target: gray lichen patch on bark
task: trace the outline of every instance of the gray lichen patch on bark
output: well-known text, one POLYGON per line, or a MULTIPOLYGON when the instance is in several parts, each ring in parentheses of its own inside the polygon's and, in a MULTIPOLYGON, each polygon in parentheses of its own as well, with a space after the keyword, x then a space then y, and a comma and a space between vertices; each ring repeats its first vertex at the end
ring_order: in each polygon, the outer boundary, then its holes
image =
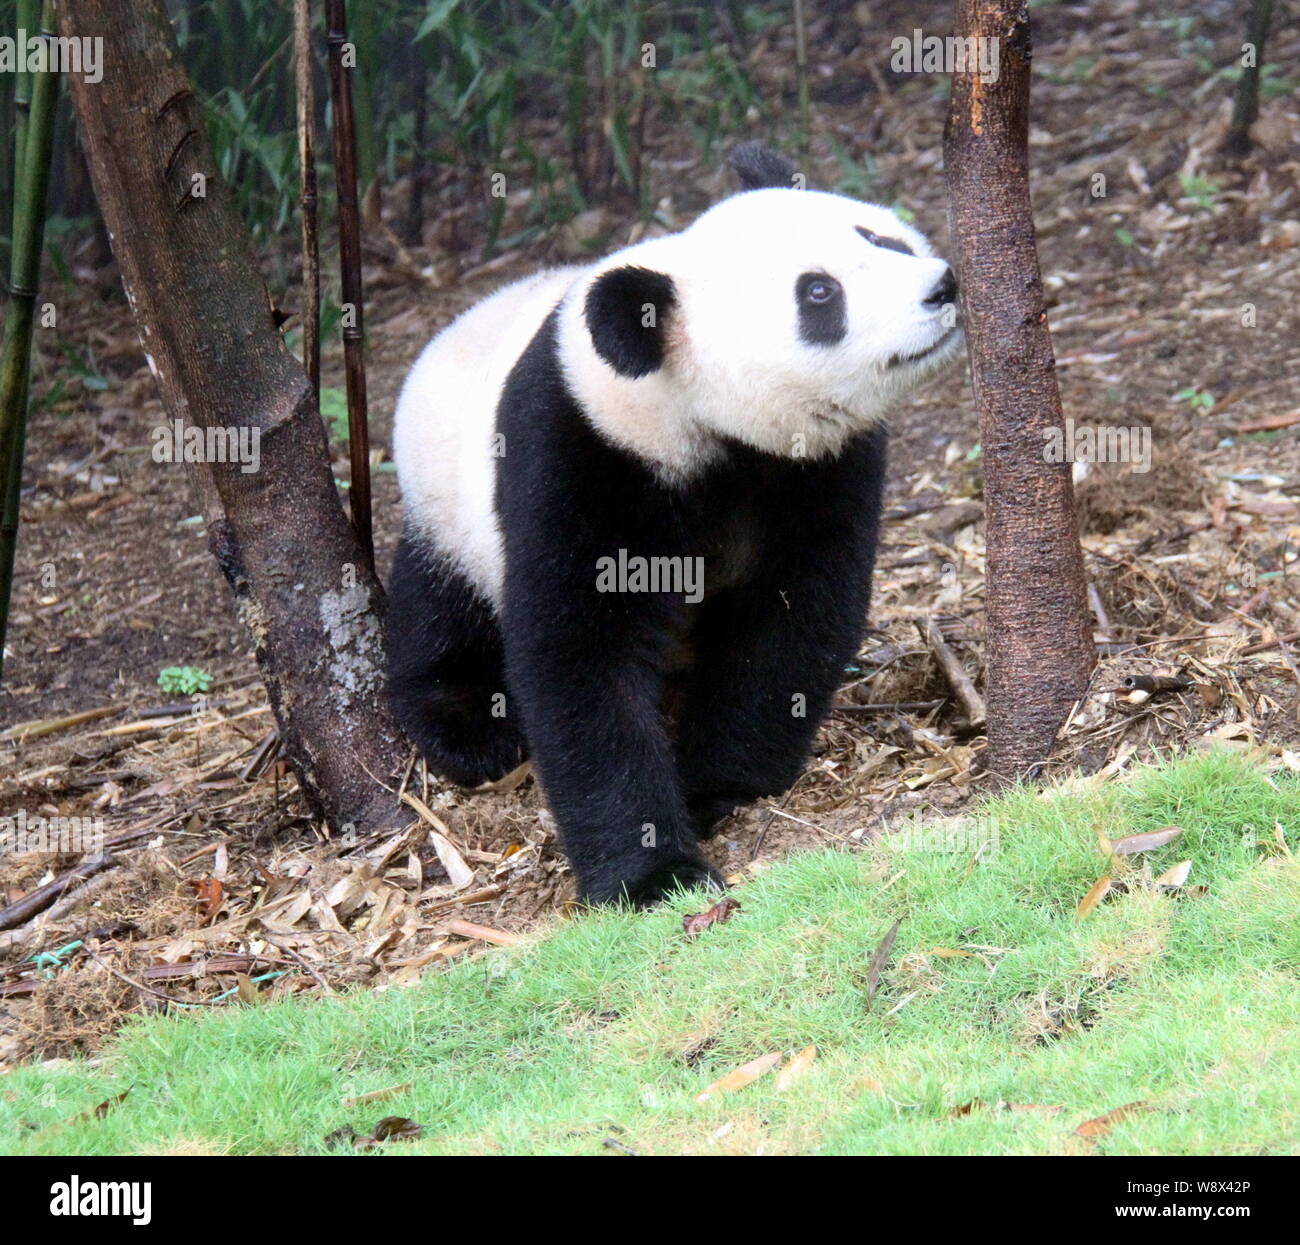
POLYGON ((326 591, 319 597, 319 611, 327 642, 331 694, 339 710, 350 709, 358 697, 368 697, 382 689, 384 661, 381 631, 369 592, 359 584, 345 589, 326 591))

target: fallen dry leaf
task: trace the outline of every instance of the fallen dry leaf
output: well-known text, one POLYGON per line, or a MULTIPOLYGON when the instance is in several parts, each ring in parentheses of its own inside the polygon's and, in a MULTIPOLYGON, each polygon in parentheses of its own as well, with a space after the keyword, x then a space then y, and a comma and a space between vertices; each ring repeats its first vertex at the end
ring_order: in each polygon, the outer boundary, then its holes
POLYGON ((1158 830, 1126 836, 1113 842, 1112 850, 1115 855, 1127 855, 1154 850, 1166 845, 1184 833, 1183 827, 1172 825, 1158 830))
POLYGON ((499 793, 508 793, 515 790, 532 772, 532 761, 525 761, 500 779, 483 783, 473 789, 476 794, 499 793))
POLYGON ((446 836, 434 830, 429 830, 429 837, 440 862, 447 873, 453 887, 458 890, 469 886, 475 879, 474 870, 467 864, 459 850, 446 836))
POLYGON ((696 1097, 696 1101, 702 1103, 717 1095, 731 1093, 744 1088, 771 1070, 782 1058, 782 1052, 778 1051, 763 1055, 751 1060, 714 1081, 696 1097))
POLYGON ((777 1074, 775 1084, 776 1092, 784 1092, 798 1079, 809 1070, 817 1055, 818 1051, 816 1045, 809 1045, 795 1055, 777 1074))
POLYGON ((122 1092, 99 1103, 92 1108, 88 1108, 67 1119, 53 1123, 40 1130, 36 1135, 42 1137, 56 1134, 67 1127, 80 1124, 93 1119, 104 1119, 130 1094, 132 1086, 122 1092))
POLYGON ((200 879, 190 880, 189 885, 196 891, 196 900, 199 906, 198 919, 200 925, 207 925, 215 919, 221 908, 224 896, 221 882, 211 876, 200 879))
POLYGON ((370 1134, 358 1134, 351 1125, 344 1125, 328 1134, 324 1140, 326 1147, 333 1149, 349 1144, 355 1150, 366 1150, 392 1140, 414 1140, 422 1135, 423 1125, 404 1117, 392 1116, 379 1120, 370 1134))
POLYGON ((411 1087, 412 1082, 406 1082, 401 1084, 342 1099, 340 1105, 345 1109, 350 1109, 358 1106, 392 1097, 407 1090, 411 1087))
POLYGON ((1185 884, 1190 873, 1192 860, 1185 860, 1176 864, 1154 879, 1153 886, 1160 887, 1179 888, 1185 884))
POLYGON ((377 1142, 395 1139, 406 1140, 418 1138, 422 1134, 423 1126, 407 1118, 396 1116, 382 1118, 376 1125, 372 1134, 373 1139, 377 1142))
POLYGON ((896 920, 877 948, 870 963, 867 984, 867 1009, 869 1010, 875 993, 878 987, 883 969, 888 960, 901 924, 901 918, 896 920))
POLYGON ((481 940, 497 945, 506 946, 517 945, 528 941, 524 936, 476 924, 472 922, 456 919, 448 922, 446 928, 449 933, 457 934, 464 938, 481 940))
POLYGON ((1086 1121, 1074 1130, 1077 1135, 1091 1140, 1102 1137, 1115 1125, 1130 1115, 1146 1109, 1145 1101, 1137 1101, 1114 1109, 1102 1115, 1086 1121))
POLYGON ((1102 875, 1079 903, 1077 909, 1077 919, 1085 919, 1111 889, 1112 881, 1108 875, 1102 875))
POLYGON ((730 897, 724 897, 703 913, 688 915, 683 917, 683 929, 687 939, 693 939, 713 925, 727 921, 741 906, 738 901, 730 897))

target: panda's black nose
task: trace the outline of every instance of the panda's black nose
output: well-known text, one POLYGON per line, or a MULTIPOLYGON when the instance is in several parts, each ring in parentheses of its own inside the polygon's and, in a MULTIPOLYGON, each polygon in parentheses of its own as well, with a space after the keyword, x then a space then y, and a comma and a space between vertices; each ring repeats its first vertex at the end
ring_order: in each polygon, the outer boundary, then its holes
POLYGON ((940 310, 946 305, 955 302, 958 290, 957 283, 953 270, 949 267, 927 298, 923 299, 923 306, 931 310, 940 310))

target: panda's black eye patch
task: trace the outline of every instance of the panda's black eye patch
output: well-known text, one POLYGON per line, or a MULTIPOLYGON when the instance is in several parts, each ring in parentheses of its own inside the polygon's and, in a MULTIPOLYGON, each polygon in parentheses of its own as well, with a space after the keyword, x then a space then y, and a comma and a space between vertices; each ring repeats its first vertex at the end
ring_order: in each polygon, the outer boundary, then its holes
POLYGON ((838 343, 846 335, 846 321, 845 302, 842 288, 836 280, 824 273, 810 272, 801 275, 796 282, 795 293, 798 312, 800 337, 806 344, 826 346, 838 343))
POLYGON ((858 226, 856 230, 869 244, 909 255, 914 255, 912 248, 905 242, 900 239, 879 235, 864 227, 858 226))

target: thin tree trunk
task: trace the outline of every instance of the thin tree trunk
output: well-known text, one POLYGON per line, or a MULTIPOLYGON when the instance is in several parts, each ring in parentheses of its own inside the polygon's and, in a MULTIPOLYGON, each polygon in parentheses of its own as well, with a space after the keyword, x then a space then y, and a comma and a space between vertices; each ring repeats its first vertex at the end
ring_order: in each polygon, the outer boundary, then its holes
POLYGON ((1246 42, 1252 46, 1253 54, 1251 65, 1244 67, 1236 89, 1231 123, 1222 145, 1224 152, 1238 156, 1245 155, 1251 148, 1250 130, 1258 116, 1260 78, 1264 60, 1264 49, 1270 29, 1274 0, 1254 0, 1247 21, 1246 42))
POLYGON ((381 784, 400 761, 404 745, 386 707, 378 583, 339 503, 322 423, 302 368, 283 344, 234 195, 219 179, 199 104, 184 71, 163 0, 60 0, 61 35, 102 38, 104 75, 97 85, 73 74, 71 88, 97 196, 107 222, 132 308, 170 417, 204 429, 243 429, 260 440, 260 469, 247 472, 242 462, 210 462, 194 470, 209 521, 209 544, 233 590, 252 635, 287 757, 310 804, 337 830, 351 824, 362 832, 397 823, 396 802, 381 784))
POLYGON ((361 275, 360 217, 358 202, 356 152, 351 89, 351 69, 343 62, 347 42, 346 0, 327 0, 327 17, 340 251, 346 384, 349 425, 350 473, 350 507, 352 522, 370 567, 374 570, 368 437, 368 418, 364 350, 363 293, 361 275))
POLYGON ((799 149, 802 154, 807 155, 810 139, 810 105, 807 48, 806 20, 803 0, 794 0, 794 18, 798 112, 799 149))
POLYGON ((1049 462, 1047 448, 1054 429, 1063 433, 1063 419, 1036 247, 1029 189, 1027 137, 1031 46, 1028 12, 1025 0, 957 0, 957 36, 998 40, 997 80, 983 81, 978 63, 954 72, 945 146, 949 210, 981 436, 986 514, 986 646, 988 731, 987 768, 1002 781, 1026 776, 1045 760, 1074 702, 1084 693, 1095 657, 1087 614, 1082 555, 1077 533, 1070 462, 1049 462))
POLYGON ((409 52, 413 59, 409 79, 413 100, 414 118, 413 141, 414 158, 410 178, 410 194, 403 233, 405 242, 413 247, 423 243, 424 215, 424 192, 428 168, 427 145, 428 83, 427 60, 421 46, 413 45, 409 52))
POLYGON ((311 0, 294 0, 294 29, 297 117, 300 163, 300 197, 302 248, 302 311, 303 363, 315 401, 319 404, 320 388, 320 285, 317 178, 315 156, 315 117, 314 60, 312 53, 311 0))

